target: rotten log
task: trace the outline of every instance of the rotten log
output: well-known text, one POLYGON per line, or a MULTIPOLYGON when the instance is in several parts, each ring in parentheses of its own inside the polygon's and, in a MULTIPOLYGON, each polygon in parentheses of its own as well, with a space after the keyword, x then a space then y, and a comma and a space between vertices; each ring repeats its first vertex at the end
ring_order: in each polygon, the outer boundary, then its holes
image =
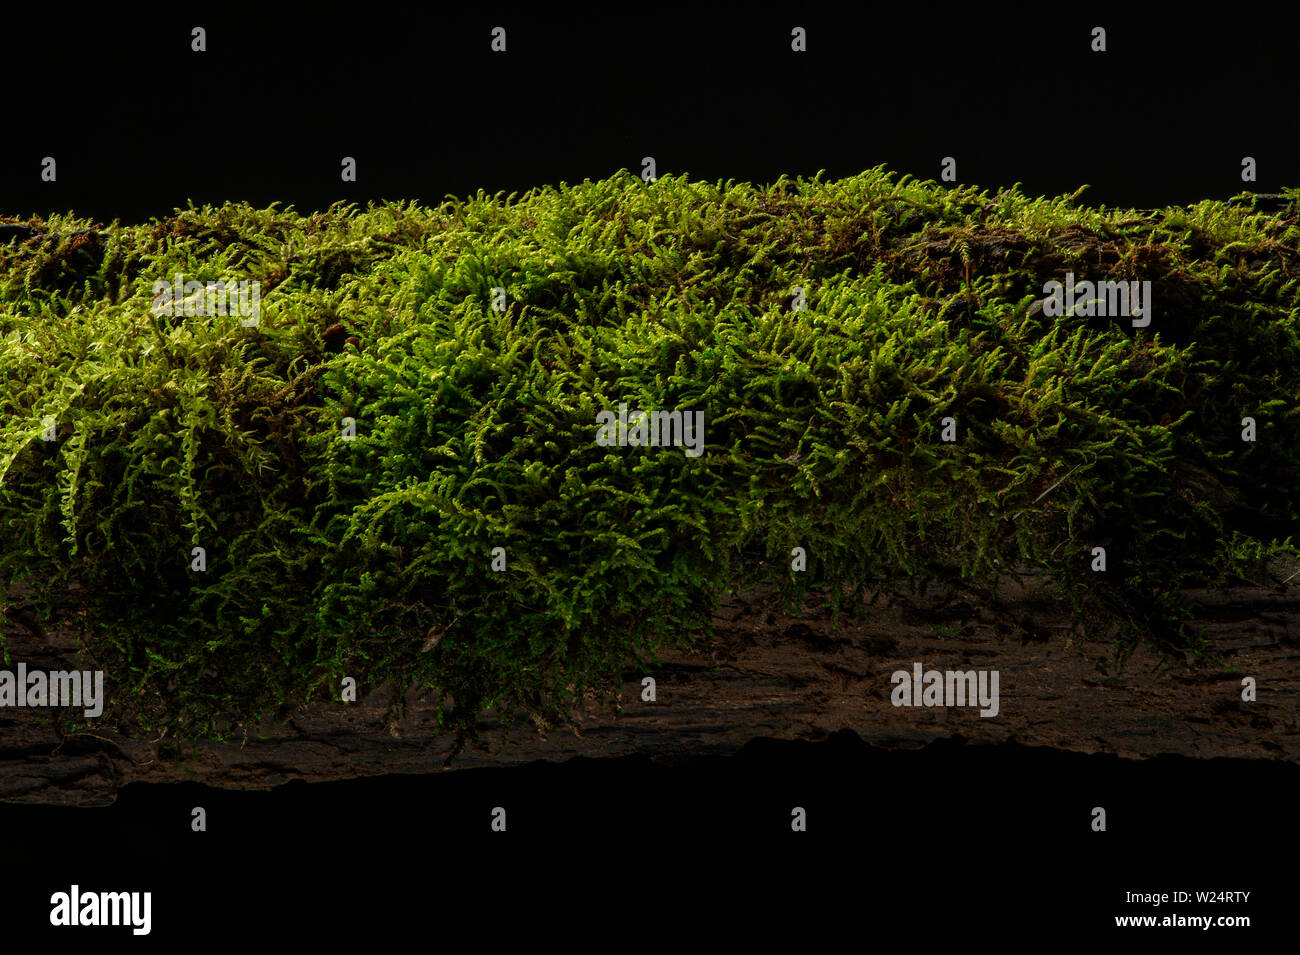
MULTIPOLYGON (((859 618, 843 617, 836 628, 827 607, 810 601, 799 616, 783 612, 771 592, 753 591, 724 599, 714 615, 714 634, 685 650, 664 653, 657 668, 626 672, 619 701, 592 699, 570 727, 537 728, 525 721, 506 729, 488 718, 477 739, 453 758, 455 739, 435 726, 433 707, 412 691, 395 723, 391 687, 377 687, 354 704, 318 702, 299 709, 286 722, 238 743, 202 742, 178 755, 107 725, 63 738, 49 709, 0 708, 0 802, 105 805, 128 783, 196 782, 229 789, 269 789, 295 779, 317 782, 393 773, 420 774, 479 767, 643 754, 660 761, 733 753, 757 738, 816 741, 847 728, 875 746, 911 750, 942 739, 1019 744, 1140 759, 1174 754, 1201 759, 1231 757, 1300 763, 1300 594, 1253 588, 1188 593, 1222 661, 1218 667, 1194 661, 1186 668, 1140 648, 1117 676, 1108 666, 1113 651, 1105 638, 1072 634, 1068 610, 1040 580, 999 586, 995 601, 981 602, 954 589, 912 600, 896 587, 859 618), (985 719, 976 708, 893 706, 891 674, 918 664, 928 669, 996 669, 1000 676, 998 714, 985 719), (656 702, 642 702, 642 677, 657 680, 656 702), (1242 700, 1242 678, 1254 677, 1258 688, 1255 702, 1242 700)), ((75 640, 10 620, 5 623, 14 658, 35 669, 75 668, 75 640)))

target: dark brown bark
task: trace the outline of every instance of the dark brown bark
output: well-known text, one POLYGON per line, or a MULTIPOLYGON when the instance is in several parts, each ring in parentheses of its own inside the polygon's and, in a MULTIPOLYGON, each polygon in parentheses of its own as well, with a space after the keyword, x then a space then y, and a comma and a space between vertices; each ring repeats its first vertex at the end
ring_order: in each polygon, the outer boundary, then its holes
MULTIPOLYGON (((451 765, 453 769, 641 753, 660 759, 733 752, 756 738, 817 740, 847 728, 878 747, 916 748, 938 739, 959 737, 978 743, 1004 742, 1141 758, 1172 754, 1198 758, 1231 757, 1300 762, 1300 652, 1300 596, 1256 589, 1195 593, 1199 614, 1229 670, 1198 664, 1185 670, 1140 649, 1116 680, 1096 664, 1112 654, 1107 642, 1071 637, 1065 609, 1040 581, 1023 589, 1007 583, 995 604, 982 606, 954 591, 922 602, 895 594, 857 622, 847 618, 834 630, 824 609, 810 609, 801 617, 782 614, 768 593, 755 592, 725 600, 715 618, 716 636, 687 651, 668 653, 656 669, 658 702, 641 703, 641 673, 626 673, 620 709, 592 701, 573 729, 551 729, 543 735, 527 722, 507 732, 491 720, 451 765), (890 674, 918 662, 928 669, 998 669, 1000 676, 1000 713, 984 719, 975 708, 894 707, 890 674), (1258 681, 1258 701, 1243 703, 1241 680, 1248 675, 1258 681)), ((224 788, 267 789, 292 779, 322 781, 389 773, 440 773, 455 741, 434 727, 430 707, 413 694, 399 723, 388 726, 392 690, 380 688, 355 704, 314 704, 266 736, 228 744, 207 743, 179 758, 160 755, 157 746, 102 725, 91 734, 60 739, 49 710, 0 708, 0 801, 94 805, 111 802, 120 787, 133 782, 195 781, 224 788)), ((70 646, 11 621, 7 628, 16 659, 38 669, 71 668, 70 646)))

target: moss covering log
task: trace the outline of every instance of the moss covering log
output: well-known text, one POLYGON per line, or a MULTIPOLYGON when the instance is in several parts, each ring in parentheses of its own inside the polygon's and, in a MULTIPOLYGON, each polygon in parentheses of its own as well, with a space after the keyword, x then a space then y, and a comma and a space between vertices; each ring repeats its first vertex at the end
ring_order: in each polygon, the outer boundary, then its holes
POLYGON ((1237 201, 1151 211, 1091 209, 1074 196, 1045 199, 919 183, 876 169, 840 182, 783 179, 770 186, 620 176, 511 197, 336 207, 311 216, 238 204, 188 209, 145 226, 101 225, 69 216, 29 221, 0 246, 0 572, 11 590, 7 612, 41 626, 74 619, 86 658, 109 673, 109 720, 175 738, 222 737, 313 699, 337 699, 342 678, 432 688, 446 729, 471 734, 484 710, 561 723, 588 691, 617 687, 622 669, 705 634, 721 594, 774 583, 794 607, 807 587, 825 588, 852 613, 871 582, 904 577, 990 587, 1005 573, 1045 570, 1090 634, 1107 633, 1121 659, 1143 642, 1179 659, 1215 657, 1212 642, 1188 626, 1180 590, 1233 583, 1279 584, 1295 571, 1300 462, 1297 196, 1265 213, 1237 201), (1156 317, 1143 329, 1125 319, 1048 315, 1043 285, 1070 272, 1079 279, 1152 282, 1156 317), (620 407, 704 412, 704 452, 598 445, 597 414, 620 407), (260 282, 262 312, 255 328, 232 316, 156 316, 152 286, 185 280, 260 282), (808 572, 791 574, 792 548, 807 551, 808 572), (1093 547, 1107 548, 1107 572, 1093 571, 1093 547), (193 547, 209 555, 205 572, 190 570, 193 547), (1255 419, 1257 440, 1242 441, 1243 417, 1255 419), (956 423, 957 441, 942 440, 945 417, 956 423))

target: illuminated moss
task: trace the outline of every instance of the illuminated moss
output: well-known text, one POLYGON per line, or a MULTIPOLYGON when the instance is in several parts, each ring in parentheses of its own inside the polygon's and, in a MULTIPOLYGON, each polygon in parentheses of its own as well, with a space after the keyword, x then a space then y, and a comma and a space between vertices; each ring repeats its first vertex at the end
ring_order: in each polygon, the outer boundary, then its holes
POLYGON ((1179 589, 1266 575, 1295 558, 1300 450, 1296 206, 1268 216, 1215 201, 1149 213, 1083 207, 1076 196, 1047 200, 914 183, 877 169, 846 181, 782 180, 769 187, 618 177, 506 199, 482 195, 428 209, 409 204, 335 207, 313 216, 237 204, 186 210, 160 223, 102 228, 67 215, 0 245, 0 576, 28 586, 42 618, 85 614, 84 648, 110 673, 111 718, 182 737, 228 733, 312 698, 336 697, 342 676, 436 688, 449 729, 470 730, 483 707, 559 720, 588 687, 610 687, 625 665, 703 632, 719 592, 775 580, 793 602, 807 585, 832 585, 832 595, 881 577, 958 578, 983 585, 1016 567, 1046 568, 1074 603, 1080 624, 1112 634, 1121 657, 1143 640, 1172 653, 1213 651, 1186 628, 1179 589), (1152 281, 1157 311, 1148 329, 1118 318, 1046 318, 1042 285, 1070 271, 1081 278, 1152 281), (619 407, 705 411, 706 453, 596 445, 596 413, 619 407), (151 286, 179 274, 196 281, 260 281, 261 324, 245 329, 234 317, 168 318, 151 314, 151 286), (808 551, 809 573, 788 572, 793 546, 808 551), (1108 547, 1108 573, 1090 570, 1092 547, 1108 547), (191 547, 207 549, 207 572, 190 571, 191 547), (1259 440, 1243 443, 1241 418, 1255 417, 1259 440), (492 548, 506 548, 507 570, 491 571, 492 548), (940 440, 943 418, 955 418, 958 440, 940 440), (356 440, 341 440, 342 418, 356 419, 356 440), (506 311, 491 308, 496 286, 506 288, 506 311), (794 288, 806 289, 806 310, 791 309, 794 288), (40 439, 48 417, 58 440, 40 439))

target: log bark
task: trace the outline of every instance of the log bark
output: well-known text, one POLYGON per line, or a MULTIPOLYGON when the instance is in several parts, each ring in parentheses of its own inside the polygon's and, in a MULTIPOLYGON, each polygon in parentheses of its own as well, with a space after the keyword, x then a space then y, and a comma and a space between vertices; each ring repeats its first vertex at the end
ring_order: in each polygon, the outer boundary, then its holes
MULTIPOLYGON (((1007 581, 994 600, 983 604, 954 588, 912 599, 895 587, 862 619, 842 618, 836 629, 825 606, 806 605, 802 616, 783 613, 769 591, 755 591, 724 599, 714 618, 715 634, 685 650, 665 653, 658 667, 626 674, 619 702, 590 700, 573 727, 540 731, 528 722, 508 729, 485 719, 480 737, 451 760, 450 770, 641 753, 659 760, 735 752, 756 738, 815 741, 846 728, 878 747, 913 749, 941 739, 1020 744, 1127 757, 1231 757, 1300 763, 1300 594, 1254 589, 1192 593, 1199 623, 1209 632, 1227 668, 1197 664, 1185 670, 1140 649, 1117 678, 1098 665, 1113 652, 1105 640, 1070 635, 1067 610, 1041 578, 1022 588, 1007 581), (973 707, 933 708, 892 706, 890 675, 916 663, 927 669, 995 669, 1000 673, 999 713, 986 719, 973 707), (641 702, 641 678, 656 677, 657 701, 641 702), (1257 680, 1257 702, 1242 701, 1242 677, 1257 680)), ((399 721, 389 722, 393 690, 381 686, 354 704, 320 703, 301 708, 288 722, 244 743, 202 743, 181 757, 167 757, 151 742, 100 724, 94 732, 61 738, 48 709, 0 708, 0 802, 105 805, 130 782, 198 782, 222 788, 269 789, 293 779, 325 781, 383 774, 442 772, 455 740, 435 727, 431 707, 412 692, 399 721)), ((35 670, 75 667, 75 648, 56 633, 42 634, 11 619, 6 628, 14 656, 35 670)))

